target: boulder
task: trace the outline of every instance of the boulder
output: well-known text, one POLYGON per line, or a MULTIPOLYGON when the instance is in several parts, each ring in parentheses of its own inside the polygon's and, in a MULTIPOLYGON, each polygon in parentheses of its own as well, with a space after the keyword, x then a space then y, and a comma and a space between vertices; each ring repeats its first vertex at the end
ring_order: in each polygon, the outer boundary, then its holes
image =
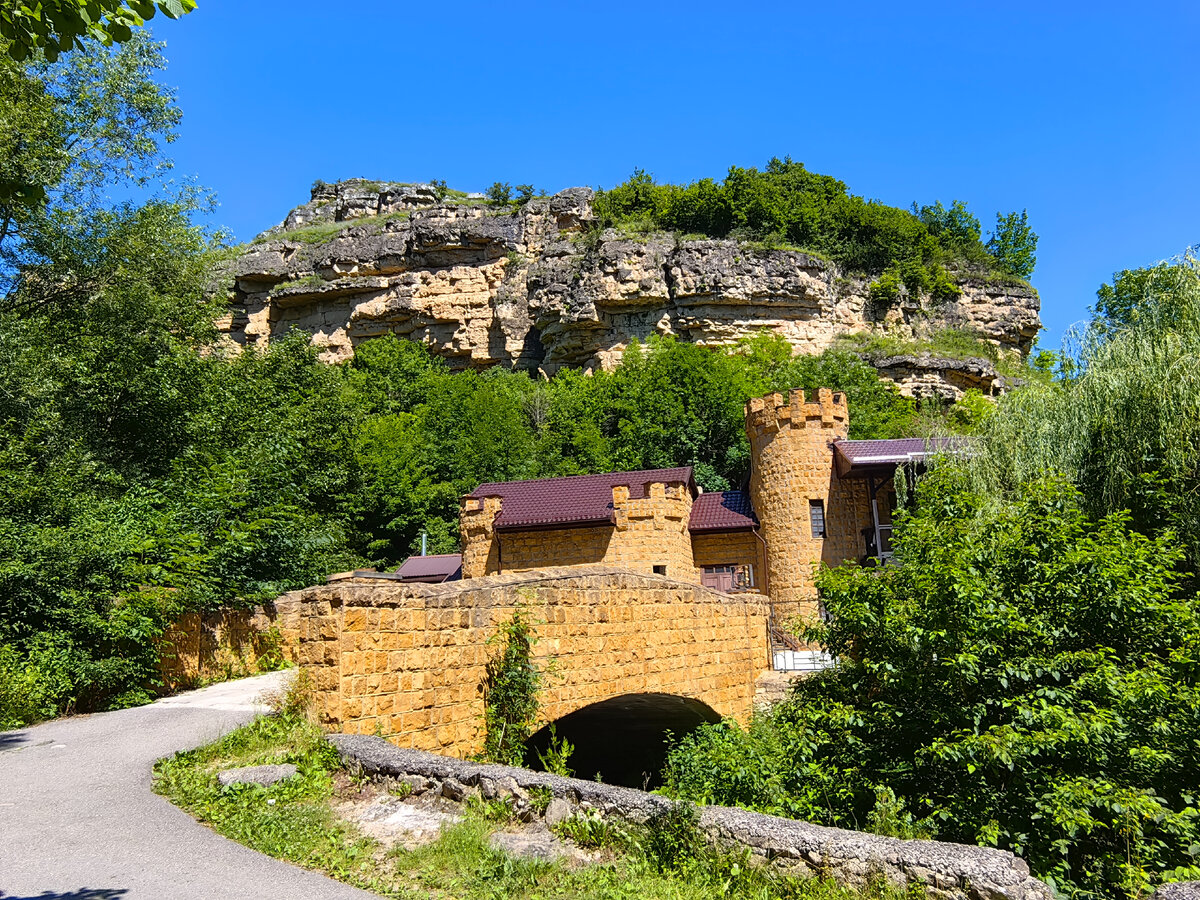
POLYGON ((277 764, 235 768, 222 771, 218 775, 218 782, 224 787, 236 784, 255 784, 265 786, 270 786, 293 777, 297 774, 297 767, 293 764, 277 764))

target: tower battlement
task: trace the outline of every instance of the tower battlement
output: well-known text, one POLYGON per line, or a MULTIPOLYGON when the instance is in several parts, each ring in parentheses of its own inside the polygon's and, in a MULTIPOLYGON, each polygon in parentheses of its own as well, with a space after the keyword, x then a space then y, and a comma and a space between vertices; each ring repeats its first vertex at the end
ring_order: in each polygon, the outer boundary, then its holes
POLYGON ((845 394, 822 387, 811 400, 800 390, 770 394, 747 402, 745 427, 751 450, 750 494, 768 550, 769 595, 776 615, 784 620, 796 617, 815 622, 818 612, 813 563, 825 557, 826 524, 840 526, 841 512, 831 493, 832 443, 848 436, 849 413, 845 394))
POLYGON ((848 412, 845 394, 821 387, 814 400, 806 400, 804 391, 796 389, 789 391, 786 397, 780 392, 749 400, 745 407, 746 429, 750 437, 786 427, 797 428, 845 428, 848 421, 848 412))

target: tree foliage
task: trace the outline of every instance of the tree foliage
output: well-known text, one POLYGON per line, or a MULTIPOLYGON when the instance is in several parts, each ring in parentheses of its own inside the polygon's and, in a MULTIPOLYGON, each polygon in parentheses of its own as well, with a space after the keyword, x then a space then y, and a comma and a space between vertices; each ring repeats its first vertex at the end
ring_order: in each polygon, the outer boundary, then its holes
POLYGON ((1146 269, 1122 272, 1099 290, 1095 321, 1077 336, 1075 351, 1067 361, 1069 377, 1052 384, 1040 383, 1001 399, 997 415, 989 418, 972 472, 983 490, 997 494, 1047 472, 1062 472, 1080 487, 1088 510, 1097 517, 1128 508, 1137 527, 1150 534, 1170 527, 1178 536, 1193 570, 1200 562, 1200 498, 1194 488, 1200 476, 1200 370, 1195 363, 1200 354, 1200 268, 1193 257, 1187 256, 1146 269))
POLYGON ((0 292, 9 304, 74 301, 96 289, 104 264, 95 254, 111 235, 113 240, 139 213, 131 205, 112 207, 105 199, 114 189, 155 189, 156 203, 190 209, 204 198, 195 189, 169 189, 160 178, 171 167, 164 148, 174 140, 181 116, 172 93, 154 79, 165 65, 161 46, 140 34, 112 50, 92 43, 56 64, 39 63, 24 68, 0 62, 0 98, 6 112, 0 123, 0 247, 0 292))
MULTIPOLYGON (((720 238, 729 237, 788 245, 827 256, 848 270, 888 277, 912 292, 932 293, 938 300, 958 295, 946 268, 965 271, 1009 270, 1019 256, 1020 237, 1011 225, 997 226, 1006 255, 990 254, 980 241, 979 221, 960 200, 947 209, 940 203, 904 210, 848 193, 847 186, 836 178, 811 172, 790 158, 772 158, 764 169, 731 167, 721 183, 708 178, 686 185, 658 184, 645 170, 637 169, 628 181, 596 195, 595 207, 601 226, 644 224, 656 228, 720 238)), ((1022 277, 1031 275, 1033 257, 1030 251, 1022 277)))
POLYGON ((997 505, 970 491, 960 473, 946 467, 922 483, 918 505, 897 533, 898 565, 876 570, 847 566, 823 572, 819 583, 829 619, 810 634, 840 659, 837 668, 798 683, 791 697, 745 732, 730 723, 705 728, 680 742, 668 760, 668 784, 680 795, 707 802, 732 803, 845 827, 885 823, 892 832, 999 846, 1027 858, 1034 872, 1072 896, 1140 897, 1152 882, 1200 875, 1193 856, 1197 836, 1196 772, 1200 727, 1197 669, 1200 635, 1196 598, 1182 589, 1177 567, 1182 555, 1171 536, 1146 537, 1131 530, 1123 513, 1092 521, 1082 510, 1076 489, 1055 479, 1028 483, 1013 499, 997 505))
POLYGON ((997 224, 987 243, 987 250, 1001 270, 1021 278, 1029 278, 1036 266, 1036 250, 1039 238, 1029 225, 1027 211, 1023 210, 1021 213, 1011 212, 1004 215, 997 213, 997 224))
POLYGON ((545 676, 532 661, 532 651, 537 639, 524 609, 518 607, 509 621, 501 625, 491 642, 497 645, 497 649, 485 665, 483 688, 485 739, 483 756, 487 761, 512 766, 525 765, 526 742, 535 729, 540 709, 539 693, 545 676))
POLYGON ((141 32, 136 31, 159 12, 171 19, 177 19, 196 8, 196 0, 48 0, 41 0, 35 3, 0 3, 0 36, 5 40, 8 57, 19 62, 40 53, 53 63, 60 53, 85 46, 85 39, 91 39, 105 46, 128 41, 141 32))

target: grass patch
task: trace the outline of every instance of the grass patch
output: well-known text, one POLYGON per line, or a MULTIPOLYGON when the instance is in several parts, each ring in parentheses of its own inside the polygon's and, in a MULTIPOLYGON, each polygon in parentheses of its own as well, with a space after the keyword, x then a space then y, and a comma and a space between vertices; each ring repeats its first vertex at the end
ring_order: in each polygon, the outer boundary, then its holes
POLYGON ((412 210, 398 210, 384 215, 367 216, 335 222, 324 222, 270 235, 257 237, 250 243, 257 244, 278 240, 290 240, 315 245, 324 243, 336 237, 350 227, 370 227, 374 229, 374 233, 378 233, 386 223, 397 220, 407 219, 411 216, 412 210))
POLYGON ((863 332, 841 336, 835 342, 835 348, 872 356, 919 355, 927 352, 936 357, 956 359, 980 358, 997 363, 1001 355, 997 347, 968 329, 946 328, 934 331, 920 338, 909 339, 890 334, 863 332))
POLYGON ((289 289, 301 287, 321 287, 329 282, 317 275, 314 274, 295 279, 285 281, 275 284, 271 290, 277 292, 289 289))
POLYGON ((513 857, 488 845, 488 836, 508 818, 483 804, 468 804, 465 822, 445 831, 435 843, 413 850, 387 849, 335 817, 331 807, 339 762, 336 752, 294 702, 278 715, 261 718, 210 745, 160 761, 155 768, 155 790, 225 836, 256 849, 388 897, 440 897, 461 900, 588 898, 628 898, 632 900, 710 900, 732 896, 764 900, 901 900, 903 893, 880 882, 864 892, 849 891, 826 879, 782 879, 750 865, 748 855, 719 855, 699 846, 694 813, 685 807, 645 829, 593 822, 594 816, 577 826, 560 826, 560 834, 581 837, 587 845, 604 850, 601 863, 574 867, 513 857), (252 786, 219 787, 216 772, 228 767, 287 762, 297 764, 298 776, 271 788, 252 786))
POLYGON ((289 240, 312 244, 318 244, 323 243, 331 239, 347 228, 367 223, 362 219, 353 219, 339 222, 325 222, 299 228, 267 236, 261 236, 254 239, 253 244, 258 244, 276 240, 289 240))

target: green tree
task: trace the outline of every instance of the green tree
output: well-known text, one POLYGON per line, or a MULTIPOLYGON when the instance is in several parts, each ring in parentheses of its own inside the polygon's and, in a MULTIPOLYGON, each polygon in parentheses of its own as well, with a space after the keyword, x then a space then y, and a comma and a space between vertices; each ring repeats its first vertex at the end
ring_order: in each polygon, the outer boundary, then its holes
POLYGON ((1056 479, 1031 483, 1005 502, 991 502, 967 489, 960 473, 946 466, 921 484, 917 504, 897 529, 898 564, 879 570, 850 565, 821 573, 820 590, 829 618, 810 633, 840 660, 837 668, 798 682, 791 697, 745 732, 731 725, 708 727, 681 742, 671 755, 667 783, 680 795, 709 802, 733 802, 820 822, 852 827, 885 820, 947 840, 996 845, 1023 856, 1035 873, 1069 896, 1138 897, 1156 882, 1200 875, 1191 851, 1198 835, 1194 772, 1200 729, 1195 661, 1200 634, 1196 597, 1183 591, 1176 567, 1181 555, 1173 539, 1139 536, 1120 513, 1095 522, 1081 511, 1077 491, 1056 479))
POLYGON ((911 209, 926 226, 930 233, 946 246, 962 249, 977 245, 981 238, 981 228, 979 219, 970 212, 965 202, 956 199, 947 210, 940 201, 920 207, 914 202, 911 209))
MULTIPOLYGON (((0 102, 5 102, 5 115, 0 117, 0 146, 9 151, 0 162, 0 292, 15 302, 14 290, 20 280, 22 303, 51 302, 85 293, 96 285, 100 263, 78 249, 97 245, 89 237, 119 229, 123 209, 105 206, 105 197, 116 188, 145 187, 171 168, 164 148, 175 140, 180 116, 173 93, 154 80, 165 64, 162 47, 140 32, 118 48, 108 49, 92 43, 55 64, 40 64, 21 69, 9 63, 0 67, 0 102), (75 250, 64 253, 63 240, 68 235, 75 250)), ((193 187, 171 192, 160 186, 161 202, 191 206, 205 199, 193 187)))
POLYGON ((491 204, 499 207, 506 206, 511 201, 512 193, 512 187, 510 183, 496 181, 487 190, 486 195, 491 204))
POLYGON ((819 355, 795 355, 790 345, 781 335, 764 331, 735 345, 730 351, 741 360, 747 371, 746 399, 774 391, 785 392, 795 387, 811 392, 826 388, 845 392, 850 413, 850 437, 855 439, 904 437, 913 435, 917 426, 916 405, 910 398, 903 397, 894 385, 880 379, 876 370, 852 352, 831 349, 819 355))
POLYGON ((987 250, 1001 269, 1019 277, 1027 279, 1031 276, 1036 266, 1036 250, 1039 236, 1029 227, 1027 209, 1020 213, 1012 212, 1005 215, 997 213, 997 222, 987 244, 987 250))
POLYGON ((85 38, 90 38, 106 46, 131 40, 138 29, 159 12, 171 19, 177 19, 196 8, 195 0, 42 0, 36 3, 5 3, 0 6, 0 35, 7 44, 6 51, 13 60, 22 61, 40 52, 53 63, 61 52, 83 47, 85 38))
POLYGON ((1097 321, 1077 337, 1075 356, 1058 363, 1070 376, 1053 384, 1035 383, 1000 399, 997 414, 986 419, 972 469, 982 491, 997 495, 1050 470, 1065 473, 1081 490, 1089 512, 1097 516, 1128 509, 1137 527, 1152 535, 1170 527, 1184 548, 1193 571, 1200 563, 1200 497, 1190 488, 1200 476, 1200 371, 1192 362, 1200 353, 1200 265, 1187 256, 1148 269, 1121 273, 1109 290, 1102 289, 1097 321))

